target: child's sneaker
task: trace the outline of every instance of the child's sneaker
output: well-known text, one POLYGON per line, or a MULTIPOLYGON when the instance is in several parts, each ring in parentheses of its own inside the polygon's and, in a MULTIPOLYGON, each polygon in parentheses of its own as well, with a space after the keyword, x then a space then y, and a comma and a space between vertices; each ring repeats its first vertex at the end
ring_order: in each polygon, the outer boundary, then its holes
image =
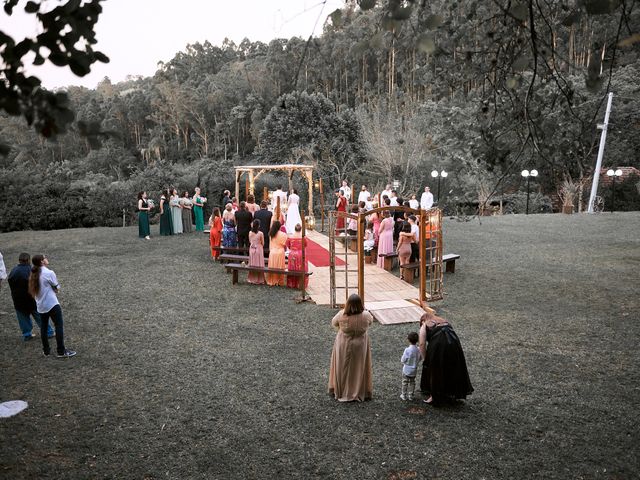
POLYGON ((401 394, 400 397, 400 399, 404 401, 408 399, 407 398, 405 394, 401 394))
POLYGON ((76 355, 76 351, 75 351, 67 349, 61 354, 57 354, 57 357, 60 358, 68 358, 72 357, 76 355))

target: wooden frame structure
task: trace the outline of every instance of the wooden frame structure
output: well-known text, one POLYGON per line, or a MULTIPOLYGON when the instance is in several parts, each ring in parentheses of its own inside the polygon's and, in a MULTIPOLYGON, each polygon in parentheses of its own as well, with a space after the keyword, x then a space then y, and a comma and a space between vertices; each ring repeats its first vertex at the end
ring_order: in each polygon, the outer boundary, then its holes
POLYGON ((245 186, 245 197, 249 195, 255 195, 255 182, 261 174, 267 171, 286 171, 288 176, 288 192, 293 188, 292 181, 293 173, 300 172, 308 182, 308 200, 309 210, 313 212, 313 171, 315 167, 313 165, 297 164, 281 164, 279 165, 261 165, 239 166, 235 166, 235 196, 239 201, 240 197, 240 180, 244 173, 247 175, 245 186))
POLYGON ((342 304, 337 301, 336 289, 345 289, 345 302, 349 295, 349 290, 357 290, 360 297, 365 301, 364 268, 364 233, 366 226, 366 216, 374 213, 379 214, 384 211, 400 211, 415 215, 420 217, 419 234, 419 299, 420 307, 427 308, 427 302, 443 299, 443 271, 442 211, 438 208, 422 210, 401 206, 386 206, 374 209, 367 212, 358 214, 335 211, 330 212, 329 232, 330 242, 330 295, 332 308, 337 308, 342 304), (337 269, 336 264, 336 238, 344 239, 344 269, 337 269), (356 248, 350 251, 349 244, 354 238, 346 233, 349 219, 357 220, 356 248), (336 228, 338 218, 344 218, 344 236, 337 235, 336 228), (336 277, 337 273, 345 273, 344 286, 337 287, 336 277), (349 287, 349 273, 357 273, 357 286, 349 287), (350 268, 348 257, 357 255, 357 269, 350 268), (427 247, 427 231, 430 241, 427 247))

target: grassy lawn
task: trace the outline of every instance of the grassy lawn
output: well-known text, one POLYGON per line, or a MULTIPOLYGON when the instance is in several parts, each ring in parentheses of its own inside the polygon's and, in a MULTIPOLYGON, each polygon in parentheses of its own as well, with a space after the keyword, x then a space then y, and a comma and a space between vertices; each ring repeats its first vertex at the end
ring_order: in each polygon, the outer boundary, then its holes
POLYGON ((334 334, 329 323, 335 311, 310 304, 297 305, 291 290, 241 284, 232 288, 230 276, 209 258, 207 237, 200 234, 160 238, 154 225, 152 242, 137 239, 137 227, 0 234, 0 248, 10 269, 21 251, 47 253, 61 283, 67 347, 79 351, 74 359, 42 358, 39 340, 23 343, 6 283, 0 293, 0 400, 24 399, 30 407, 20 415, 0 421, 0 479, 77 479, 100 478, 144 479, 281 478, 577 478, 628 479, 640 475, 640 428, 637 411, 640 400, 640 301, 638 295, 640 256, 640 216, 637 212, 594 215, 524 215, 486 218, 465 223, 448 220, 445 225, 445 251, 462 255, 454 274, 445 275, 446 299, 434 306, 454 324, 464 347, 475 393, 458 406, 437 409, 399 400, 402 353, 408 331, 418 329, 415 325, 373 326, 374 400, 361 404, 338 404, 325 393, 334 334))

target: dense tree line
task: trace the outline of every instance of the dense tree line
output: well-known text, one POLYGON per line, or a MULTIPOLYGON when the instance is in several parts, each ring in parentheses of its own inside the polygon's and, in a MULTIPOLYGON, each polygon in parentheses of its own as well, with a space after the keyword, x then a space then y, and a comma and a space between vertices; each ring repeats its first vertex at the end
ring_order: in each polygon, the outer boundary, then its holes
MULTIPOLYGON (((593 171, 607 91, 615 93, 605 159, 607 165, 640 167, 640 84, 639 43, 640 10, 634 1, 532 0, 519 3, 506 1, 412 2, 359 0, 332 14, 319 38, 276 39, 266 44, 245 39, 238 45, 228 40, 218 47, 206 42, 186 46, 149 78, 132 78, 114 85, 107 77, 94 89, 70 87, 67 95, 76 120, 55 143, 44 139, 17 117, 0 116, 0 140, 12 148, 0 161, 0 190, 7 201, 0 208, 0 230, 121 224, 124 209, 126 222, 132 220, 135 191, 145 189, 155 196, 163 186, 175 185, 182 190, 200 184, 212 199, 233 182, 233 164, 313 162, 329 187, 345 177, 377 187, 392 179, 399 179, 404 192, 413 192, 428 182, 431 169, 449 170, 445 198, 452 210, 461 205, 476 205, 501 195, 522 196, 521 168, 536 168, 541 172, 534 189, 552 197, 566 180, 578 186, 580 205, 586 200, 581 193, 593 171), (93 137, 86 132, 102 134, 101 148, 97 149, 93 137)), ((629 208, 638 203, 630 194, 629 208)))

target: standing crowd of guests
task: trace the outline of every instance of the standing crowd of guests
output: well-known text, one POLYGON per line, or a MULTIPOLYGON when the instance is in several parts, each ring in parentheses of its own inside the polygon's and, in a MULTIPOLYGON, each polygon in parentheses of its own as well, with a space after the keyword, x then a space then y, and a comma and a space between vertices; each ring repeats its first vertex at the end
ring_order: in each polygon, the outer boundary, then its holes
MULTIPOLYGON (((295 188, 288 195, 280 186, 272 194, 272 202, 262 201, 258 206, 253 195, 249 195, 246 201, 237 202, 227 189, 224 193, 223 211, 215 207, 209 220, 211 256, 214 260, 218 259, 222 248, 242 252, 248 252, 249 258, 248 262, 249 266, 265 268, 265 257, 268 269, 279 269, 291 271, 308 271, 308 262, 302 260, 302 250, 306 245, 306 240, 302 238, 302 220, 299 207, 300 199, 295 188)), ((299 288, 300 277, 296 275, 288 275, 272 272, 249 272, 248 279, 249 283, 285 286, 299 288)), ((305 287, 309 281, 305 278, 305 287)))
MULTIPOLYGON (((195 231, 204 231, 204 207, 207 200, 201 193, 200 188, 196 187, 192 197, 188 191, 184 191, 180 194, 176 188, 167 189, 162 192, 159 201, 158 207, 160 215, 159 234, 163 236, 186 233, 190 233, 194 230, 193 225, 195 219, 195 231)), ((139 232, 139 237, 149 240, 151 235, 149 217, 150 213, 155 207, 155 202, 149 199, 146 191, 140 191, 138 195, 137 205, 139 232)))

